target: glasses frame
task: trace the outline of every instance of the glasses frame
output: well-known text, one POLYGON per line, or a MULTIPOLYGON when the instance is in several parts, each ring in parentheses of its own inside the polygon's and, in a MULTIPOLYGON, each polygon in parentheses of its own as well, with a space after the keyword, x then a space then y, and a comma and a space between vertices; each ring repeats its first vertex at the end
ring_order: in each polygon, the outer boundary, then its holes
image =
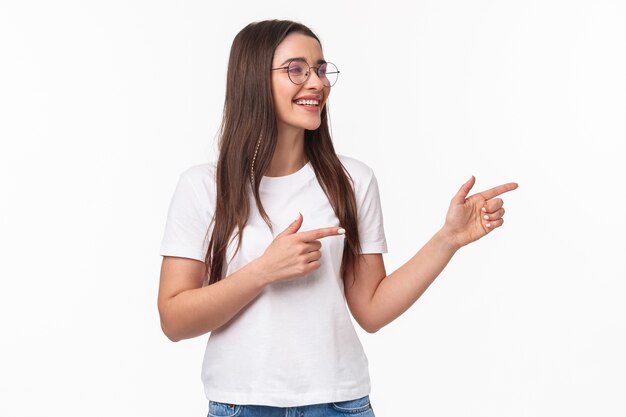
MULTIPOLYGON (((302 60, 295 59, 288 62, 287 66, 280 67, 271 69, 272 71, 277 70, 286 69, 288 70, 291 64, 294 62, 298 62, 306 64, 309 68, 306 72, 306 78, 300 83, 296 83, 291 77, 289 70, 287 73, 288 77, 292 83, 296 85, 300 85, 305 84, 308 80, 311 73, 311 69, 313 69, 320 80, 323 80, 319 75, 319 70, 320 66, 325 65, 332 64, 338 70, 329 73, 332 74, 337 74, 337 77, 333 83, 327 86, 327 87, 331 87, 335 85, 338 80, 338 75, 340 72, 336 65, 331 62, 326 62, 316 67, 310 66, 307 62, 302 60)), ((326 78, 328 81, 328 77, 323 77, 326 78)))

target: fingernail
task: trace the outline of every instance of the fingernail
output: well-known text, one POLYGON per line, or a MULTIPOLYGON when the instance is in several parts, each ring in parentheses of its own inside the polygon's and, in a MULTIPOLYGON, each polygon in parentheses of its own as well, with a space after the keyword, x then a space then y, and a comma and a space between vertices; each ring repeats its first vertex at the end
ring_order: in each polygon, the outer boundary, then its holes
POLYGON ((490 222, 489 224, 488 222, 486 225, 487 228, 490 228, 491 226, 490 222))
POLYGON ((486 208, 484 207, 483 206, 481 210, 484 212, 486 212, 486 208))
POLYGON ((489 216, 488 215, 484 215, 483 217, 485 220, 489 220, 489 216))
POLYGON ((300 211, 299 213, 298 211, 298 215, 294 221, 298 221, 301 215, 300 211))
POLYGON ((345 234, 345 229, 343 228, 339 228, 337 232, 340 234, 345 234))

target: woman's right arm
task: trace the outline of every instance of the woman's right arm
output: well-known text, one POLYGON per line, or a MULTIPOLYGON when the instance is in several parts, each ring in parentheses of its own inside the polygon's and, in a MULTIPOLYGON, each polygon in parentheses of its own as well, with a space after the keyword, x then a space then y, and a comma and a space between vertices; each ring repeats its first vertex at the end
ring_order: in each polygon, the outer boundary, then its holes
POLYGON ((160 316, 162 329, 166 336, 174 342, 198 336, 213 331, 227 322, 261 293, 264 287, 269 283, 266 275, 261 274, 256 260, 251 262, 228 277, 208 286, 202 287, 206 268, 204 262, 187 258, 164 256, 162 261, 158 299, 158 308, 160 316))
POLYGON ((275 238, 262 255, 227 277, 213 284, 202 287, 206 269, 204 262, 188 258, 164 256, 161 269, 158 304, 162 330, 170 340, 177 341, 194 337, 213 331, 226 323, 232 318, 245 306, 257 297, 267 285, 283 280, 301 277, 319 268, 321 255, 319 239, 329 236, 336 236, 344 233, 343 229, 335 226, 297 233, 304 219, 300 216, 275 238))

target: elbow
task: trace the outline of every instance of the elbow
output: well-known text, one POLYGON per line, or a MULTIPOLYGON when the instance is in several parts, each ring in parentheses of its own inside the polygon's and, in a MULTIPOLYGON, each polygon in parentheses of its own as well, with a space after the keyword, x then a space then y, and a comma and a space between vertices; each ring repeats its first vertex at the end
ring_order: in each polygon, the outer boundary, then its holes
POLYGON ((160 322, 162 331, 164 334, 170 341, 175 342, 181 341, 183 338, 178 335, 166 321, 162 317, 160 322))
POLYGON ((373 334, 379 331, 377 330, 380 330, 380 327, 376 326, 362 326, 364 330, 368 333, 373 334))
POLYGON ((382 327, 379 322, 373 314, 366 314, 372 312, 364 311, 360 311, 352 308, 351 312, 353 317, 358 324, 362 329, 368 333, 372 334, 377 332, 382 327))
POLYGON ((176 323, 172 321, 167 312, 166 306, 160 304, 159 308, 160 326, 163 333, 170 341, 175 342, 180 341, 184 339, 177 330, 176 323))
POLYGON ((358 321, 358 322, 362 329, 366 331, 368 333, 373 334, 377 332, 382 327, 377 324, 370 321, 369 321, 361 320, 363 321, 358 321))
POLYGON ((179 316, 166 313, 166 310, 160 310, 160 325, 163 333, 171 342, 177 342, 195 337, 211 331, 213 329, 202 332, 197 332, 186 323, 181 320, 179 316))
POLYGON ((162 327, 163 332, 168 339, 173 342, 178 342, 182 340, 184 339, 180 337, 174 333, 170 331, 169 331, 162 327))

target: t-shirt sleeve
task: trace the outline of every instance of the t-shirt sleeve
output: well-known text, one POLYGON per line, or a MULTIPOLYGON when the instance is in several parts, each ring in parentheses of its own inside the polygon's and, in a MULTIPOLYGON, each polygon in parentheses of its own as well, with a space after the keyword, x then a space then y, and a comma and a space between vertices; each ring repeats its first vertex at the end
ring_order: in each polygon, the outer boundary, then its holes
POLYGON ((379 191, 377 180, 372 170, 370 170, 369 176, 361 188, 357 193, 358 219, 359 234, 362 254, 373 253, 387 253, 387 245, 384 230, 384 223, 379 191))
POLYGON ((205 192, 200 192, 194 184, 194 178, 185 171, 180 177, 169 206, 168 214, 164 233, 160 248, 159 254, 163 256, 171 256, 189 258, 204 261, 208 245, 207 234, 214 210, 208 197, 205 192))

